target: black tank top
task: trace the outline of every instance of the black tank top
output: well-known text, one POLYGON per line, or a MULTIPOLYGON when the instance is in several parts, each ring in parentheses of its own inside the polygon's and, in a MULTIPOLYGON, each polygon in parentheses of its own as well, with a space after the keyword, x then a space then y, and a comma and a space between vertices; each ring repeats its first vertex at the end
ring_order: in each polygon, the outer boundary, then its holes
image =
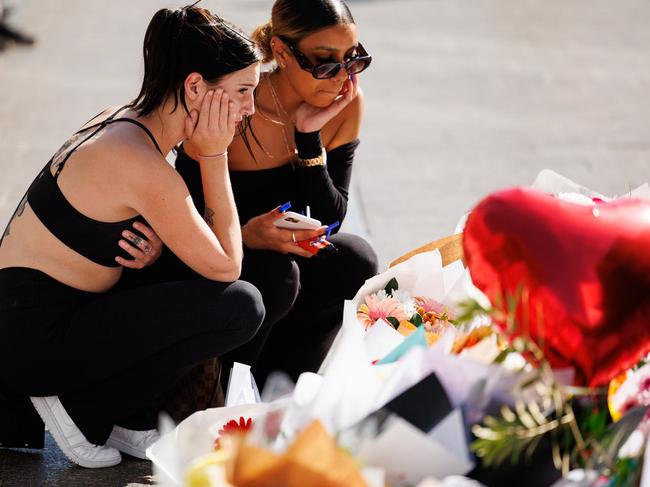
POLYGON ((123 107, 102 122, 82 129, 72 136, 50 160, 30 186, 25 196, 35 214, 48 230, 62 242, 73 250, 96 263, 108 267, 120 267, 114 258, 119 255, 127 259, 133 258, 117 244, 126 228, 135 234, 139 234, 132 226, 135 221, 146 223, 144 219, 140 216, 117 222, 104 222, 95 220, 82 214, 69 203, 58 186, 57 180, 71 154, 84 143, 99 133, 103 128, 112 123, 121 122, 131 123, 141 128, 150 138, 158 151, 162 153, 151 132, 140 122, 127 118, 115 118, 116 115, 127 107, 123 107), (51 169, 53 164, 57 168, 53 175, 51 169))

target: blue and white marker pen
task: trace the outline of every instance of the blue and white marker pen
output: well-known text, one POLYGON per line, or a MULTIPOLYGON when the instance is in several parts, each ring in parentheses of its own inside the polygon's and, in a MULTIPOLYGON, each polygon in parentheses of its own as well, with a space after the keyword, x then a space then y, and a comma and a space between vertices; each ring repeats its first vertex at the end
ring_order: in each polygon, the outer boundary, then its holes
POLYGON ((326 239, 329 239, 331 232, 340 225, 340 222, 339 221, 335 221, 326 228, 326 239))

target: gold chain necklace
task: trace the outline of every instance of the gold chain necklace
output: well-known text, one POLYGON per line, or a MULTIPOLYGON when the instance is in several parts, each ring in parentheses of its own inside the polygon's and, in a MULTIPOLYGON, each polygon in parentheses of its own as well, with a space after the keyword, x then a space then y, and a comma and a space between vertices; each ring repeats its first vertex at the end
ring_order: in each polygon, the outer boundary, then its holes
MULTIPOLYGON (((270 74, 267 79, 273 101, 276 108, 276 114, 283 119, 282 114, 286 120, 291 121, 291 119, 282 105, 273 85, 270 74)), ((290 140, 286 130, 287 126, 287 123, 281 123, 281 129, 286 148, 292 164, 293 164, 297 157, 297 150, 295 147, 295 143, 291 145, 290 140)))
POLYGON ((263 112, 263 110, 258 107, 256 111, 263 119, 275 125, 282 126, 286 125, 285 123, 279 120, 276 120, 267 115, 263 112))
POLYGON ((270 75, 267 78, 270 89, 271 95, 277 110, 277 115, 281 117, 284 116, 285 119, 291 121, 291 118, 284 108, 274 87, 274 85, 270 75))
POLYGON ((257 113, 265 120, 275 125, 282 126, 286 125, 286 123, 280 120, 275 120, 277 119, 272 118, 268 115, 258 106, 256 108, 256 113, 257 113))

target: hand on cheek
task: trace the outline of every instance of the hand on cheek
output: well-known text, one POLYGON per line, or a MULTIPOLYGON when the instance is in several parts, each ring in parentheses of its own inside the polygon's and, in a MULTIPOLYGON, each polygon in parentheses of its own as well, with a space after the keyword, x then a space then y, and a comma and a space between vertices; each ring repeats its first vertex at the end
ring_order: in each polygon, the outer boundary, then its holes
POLYGON ((344 85, 348 88, 347 89, 346 93, 350 93, 353 99, 356 96, 358 92, 358 79, 356 75, 354 74, 350 74, 344 85))

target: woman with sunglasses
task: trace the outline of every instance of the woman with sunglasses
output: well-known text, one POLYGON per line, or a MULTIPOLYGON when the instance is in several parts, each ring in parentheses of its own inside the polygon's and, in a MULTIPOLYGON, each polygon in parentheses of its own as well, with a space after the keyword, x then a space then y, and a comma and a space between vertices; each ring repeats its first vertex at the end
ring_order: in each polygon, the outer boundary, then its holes
POLYGON ((86 124, 59 149, 30 186, 0 240, 0 446, 24 446, 31 441, 42 448, 44 423, 65 455, 76 464, 90 468, 114 466, 121 461, 121 452, 144 459, 146 448, 157 439, 155 400, 196 364, 241 346, 255 334, 265 316, 261 296, 252 285, 238 280, 243 252, 240 227, 227 173, 227 148, 242 117, 254 111, 252 93, 259 80, 259 53, 254 43, 229 23, 201 8, 191 6, 175 10, 161 9, 153 16, 144 39, 144 78, 139 96, 126 106, 106 110, 86 124), (118 241, 135 221, 146 222, 197 276, 192 281, 162 283, 119 292, 116 286, 122 275, 118 241), (205 191, 205 212, 201 216, 192 203, 188 188, 164 158, 174 146, 187 138, 197 152, 197 166, 205 191))
MULTIPOLYGON (((267 314, 261 329, 254 339, 243 347, 222 357, 225 378, 233 360, 252 365, 254 376, 261 388, 270 372, 281 369, 295 380, 300 373, 318 369, 341 325, 344 300, 352 298, 358 289, 377 269, 376 255, 368 243, 358 236, 341 233, 331 235, 329 240, 339 251, 325 256, 315 256, 297 243, 324 235, 327 225, 343 221, 346 214, 353 160, 357 146, 364 102, 356 77, 369 66, 371 58, 358 40, 357 29, 349 9, 342 0, 275 0, 271 20, 254 31, 253 37, 264 54, 264 62, 274 61, 275 69, 263 74, 255 94, 255 111, 228 149, 230 176, 242 226, 244 253, 242 278, 254 284, 262 294, 267 314), (273 223, 282 216, 279 206, 289 200, 295 212, 310 211, 312 217, 321 221, 323 226, 315 230, 292 230, 278 228, 273 223)), ((198 209, 203 210, 204 202, 196 159, 197 149, 190 141, 179 152, 175 166, 187 183, 198 209)))

